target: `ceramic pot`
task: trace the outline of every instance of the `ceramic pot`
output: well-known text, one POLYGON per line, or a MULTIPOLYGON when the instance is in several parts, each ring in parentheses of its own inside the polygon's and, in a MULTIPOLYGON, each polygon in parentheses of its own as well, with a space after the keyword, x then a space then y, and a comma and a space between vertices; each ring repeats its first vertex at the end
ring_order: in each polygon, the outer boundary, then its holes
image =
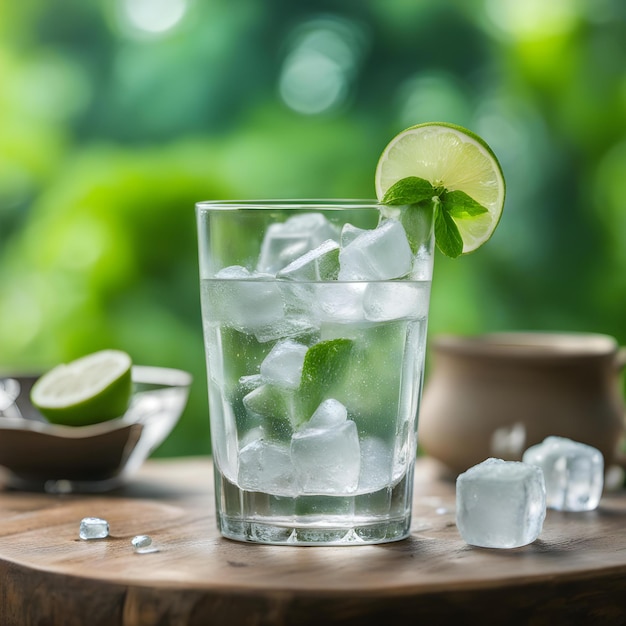
POLYGON ((441 336, 432 341, 433 360, 424 391, 419 420, 420 447, 429 455, 443 462, 454 472, 459 473, 491 456, 511 460, 520 460, 524 450, 551 435, 567 437, 596 447, 604 454, 606 467, 617 460, 617 447, 624 428, 624 404, 619 375, 626 362, 626 348, 620 348, 613 337, 597 334, 533 333, 516 332, 471 336, 441 336))

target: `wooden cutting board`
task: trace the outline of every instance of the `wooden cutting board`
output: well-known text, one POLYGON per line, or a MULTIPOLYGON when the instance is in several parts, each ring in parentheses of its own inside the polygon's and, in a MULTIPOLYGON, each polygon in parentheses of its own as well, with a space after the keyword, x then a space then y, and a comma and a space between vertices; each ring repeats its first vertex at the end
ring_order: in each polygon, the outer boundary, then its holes
POLYGON ((532 545, 511 550, 478 549, 466 545, 459 536, 454 520, 454 484, 434 461, 423 459, 417 463, 412 537, 400 542, 375 546, 323 547, 281 547, 238 543, 221 538, 215 528, 211 464, 207 459, 149 460, 128 487, 106 495, 51 495, 0 490, 0 624, 15 626, 186 625, 265 626, 274 625, 464 624, 485 621, 495 624, 626 624, 626 492, 605 495, 597 511, 578 514, 549 511, 541 537, 532 545), (84 541, 78 538, 80 520, 89 515, 108 519, 112 535, 106 540, 84 541), (137 555, 129 542, 138 534, 150 534, 157 552, 137 555))

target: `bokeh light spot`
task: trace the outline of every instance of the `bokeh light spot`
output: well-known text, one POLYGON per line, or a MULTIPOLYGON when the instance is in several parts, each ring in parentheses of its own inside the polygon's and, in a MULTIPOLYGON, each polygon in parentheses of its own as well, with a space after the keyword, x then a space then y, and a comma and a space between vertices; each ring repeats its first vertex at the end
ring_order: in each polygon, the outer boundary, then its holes
POLYGON ((485 8, 488 18, 498 27, 505 32, 519 39, 530 39, 566 33, 572 29, 582 15, 582 8, 578 0, 551 0, 547 2, 543 0, 486 0, 485 8))
POLYGON ((312 19, 294 31, 281 71, 278 84, 280 97, 288 107, 300 113, 310 115, 322 113, 337 109, 347 101, 352 83, 358 69, 362 55, 364 38, 363 34, 355 23, 334 17, 312 19))
POLYGON ((279 89, 284 102, 295 111, 305 114, 317 114, 333 108, 342 102, 345 97, 347 89, 345 78, 337 64, 330 58, 313 50, 302 50, 289 59, 285 66, 281 75, 279 89))
POLYGON ((400 126, 407 127, 422 122, 438 119, 452 121, 461 124, 467 124, 466 120, 469 113, 467 98, 454 76, 440 72, 423 72, 409 79, 401 86, 398 93, 400 126))
POLYGON ((172 29, 181 21, 185 14, 187 9, 187 0, 121 0, 121 6, 123 15, 128 22, 130 26, 138 30, 156 34, 166 32, 172 29))

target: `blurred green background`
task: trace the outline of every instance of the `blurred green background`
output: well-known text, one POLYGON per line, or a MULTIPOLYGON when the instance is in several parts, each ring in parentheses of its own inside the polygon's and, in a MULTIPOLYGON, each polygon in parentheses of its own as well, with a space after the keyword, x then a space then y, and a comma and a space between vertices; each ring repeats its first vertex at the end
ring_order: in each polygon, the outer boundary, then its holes
POLYGON ((505 213, 493 239, 476 254, 452 261, 438 255, 429 335, 445 332, 472 333, 499 330, 571 330, 610 333, 626 345, 626 4, 621 0, 344 0, 27 0, 0 3, 0 371, 40 370, 98 349, 112 346, 128 351, 136 363, 177 367, 191 371, 195 379, 187 412, 157 455, 205 454, 210 450, 193 204, 200 199, 259 197, 374 197, 373 180, 377 157, 391 137, 409 125, 436 119, 460 123, 486 138, 500 158, 509 185, 505 213))

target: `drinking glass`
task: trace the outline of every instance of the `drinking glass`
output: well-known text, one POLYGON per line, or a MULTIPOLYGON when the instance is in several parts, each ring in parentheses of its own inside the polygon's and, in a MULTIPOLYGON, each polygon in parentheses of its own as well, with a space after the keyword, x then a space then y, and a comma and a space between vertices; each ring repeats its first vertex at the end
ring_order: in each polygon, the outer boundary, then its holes
POLYGON ((207 364, 211 437, 215 474, 217 524, 223 536, 240 541, 294 545, 352 545, 388 542, 406 538, 410 528, 418 410, 421 395, 433 257, 432 224, 411 225, 411 234, 405 231, 401 212, 369 200, 266 200, 201 202, 196 205, 203 327, 207 364))

